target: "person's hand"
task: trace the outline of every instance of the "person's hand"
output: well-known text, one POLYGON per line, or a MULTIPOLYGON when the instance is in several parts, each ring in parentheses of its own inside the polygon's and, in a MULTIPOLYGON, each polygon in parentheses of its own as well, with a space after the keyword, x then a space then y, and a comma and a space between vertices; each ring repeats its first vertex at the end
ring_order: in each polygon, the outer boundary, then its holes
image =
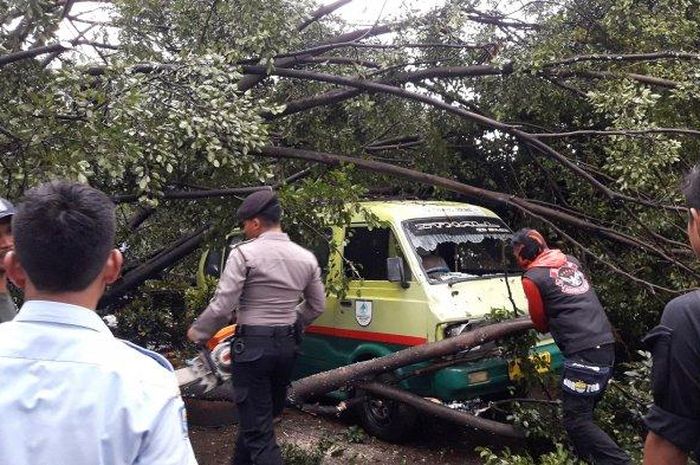
POLYGON ((198 343, 198 340, 196 332, 194 329, 195 328, 190 327, 187 332, 187 336, 189 340, 195 343, 198 343))

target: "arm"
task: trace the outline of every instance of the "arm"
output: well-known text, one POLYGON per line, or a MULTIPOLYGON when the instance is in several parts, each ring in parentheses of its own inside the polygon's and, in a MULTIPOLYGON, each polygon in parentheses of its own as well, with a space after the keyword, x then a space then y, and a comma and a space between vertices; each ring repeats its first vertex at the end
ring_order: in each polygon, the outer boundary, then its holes
POLYGON ((528 278, 523 278, 522 283, 528 303, 528 308, 530 316, 535 328, 543 334, 549 330, 547 317, 545 312, 542 298, 539 290, 536 284, 528 278))
POLYGON ((645 443, 643 465, 686 465, 688 460, 687 454, 665 439, 649 430, 645 443))
POLYGON ((156 464, 163 465, 198 465, 188 436, 187 424, 184 404, 179 395, 170 400, 162 409, 151 428, 146 434, 137 456, 133 464, 138 465, 156 464))
POLYGON ((207 307, 191 326, 188 332, 188 336, 193 342, 204 343, 215 334, 217 330, 229 323, 233 316, 233 311, 237 307, 246 279, 246 264, 244 256, 240 250, 234 249, 230 253, 223 273, 219 281, 213 298, 207 307))
POLYGON ((304 303, 298 307, 298 319, 305 328, 308 325, 325 311, 325 292, 323 284, 321 280, 319 267, 315 263, 310 280, 303 292, 304 299, 304 303))

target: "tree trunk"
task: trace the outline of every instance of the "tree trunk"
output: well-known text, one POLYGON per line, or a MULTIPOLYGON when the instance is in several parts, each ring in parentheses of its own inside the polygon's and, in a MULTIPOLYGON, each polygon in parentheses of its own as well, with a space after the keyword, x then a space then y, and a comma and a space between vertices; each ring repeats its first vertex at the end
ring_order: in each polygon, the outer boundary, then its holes
POLYGON ((101 309, 113 303, 120 297, 129 291, 140 285, 155 274, 176 263, 181 259, 196 249, 202 242, 209 227, 207 226, 179 240, 168 249, 162 252, 129 272, 113 284, 100 300, 98 304, 98 309, 101 309))
POLYGON ((401 367, 429 360, 438 357, 456 353, 508 335, 525 331, 533 327, 529 318, 520 318, 482 327, 461 335, 433 343, 424 344, 399 351, 386 356, 349 365, 313 375, 293 382, 288 397, 297 405, 303 404, 306 399, 325 394, 340 388, 349 383, 366 379, 381 373, 392 371, 401 367))
POLYGON ((524 431, 517 427, 496 421, 478 417, 474 415, 447 407, 443 405, 425 399, 419 396, 395 387, 375 382, 359 383, 357 387, 365 391, 379 396, 385 398, 397 401, 407 404, 422 412, 460 425, 470 427, 490 433, 502 436, 521 439, 525 437, 524 431))

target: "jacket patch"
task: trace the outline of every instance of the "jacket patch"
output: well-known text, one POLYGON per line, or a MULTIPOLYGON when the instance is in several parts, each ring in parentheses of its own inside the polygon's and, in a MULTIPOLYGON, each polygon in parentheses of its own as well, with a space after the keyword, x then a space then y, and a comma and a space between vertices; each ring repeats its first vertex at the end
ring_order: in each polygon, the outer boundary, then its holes
POLYGON ((563 293, 571 295, 579 295, 586 292, 591 288, 584 274, 579 270, 577 265, 571 261, 567 261, 564 265, 558 268, 552 268, 549 270, 550 276, 563 293))
POLYGON ((601 384, 596 382, 597 383, 587 383, 583 380, 577 379, 563 378, 563 385, 571 391, 581 394, 595 394, 601 391, 601 384))

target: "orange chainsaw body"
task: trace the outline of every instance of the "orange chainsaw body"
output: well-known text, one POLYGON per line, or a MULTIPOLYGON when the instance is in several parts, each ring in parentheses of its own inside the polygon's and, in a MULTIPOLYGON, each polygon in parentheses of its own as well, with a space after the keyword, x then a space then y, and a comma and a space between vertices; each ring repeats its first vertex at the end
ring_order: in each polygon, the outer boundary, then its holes
POLYGON ((212 338, 208 340, 206 345, 208 350, 212 350, 219 344, 223 341, 233 336, 235 333, 236 324, 226 326, 219 330, 212 338))

